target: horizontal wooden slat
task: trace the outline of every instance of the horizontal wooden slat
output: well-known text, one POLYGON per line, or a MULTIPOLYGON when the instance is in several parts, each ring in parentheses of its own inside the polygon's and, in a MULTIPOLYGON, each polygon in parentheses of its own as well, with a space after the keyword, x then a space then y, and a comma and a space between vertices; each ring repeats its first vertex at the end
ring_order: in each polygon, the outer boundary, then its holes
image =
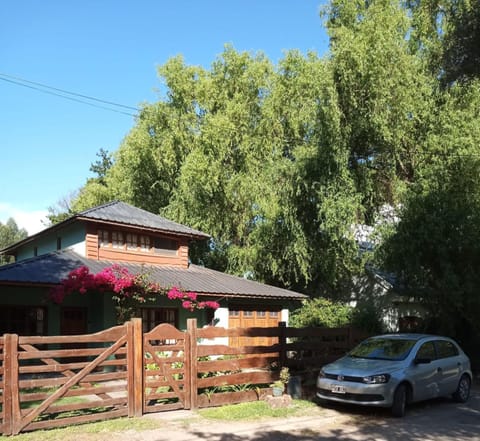
POLYGON ((91 334, 60 336, 19 336, 19 345, 28 344, 34 345, 41 344, 60 344, 76 342, 77 343, 97 343, 114 342, 127 333, 125 325, 120 325, 106 330, 91 334))
POLYGON ((280 348, 281 347, 277 344, 269 346, 251 346, 235 347, 223 345, 202 345, 198 346, 198 357, 209 356, 234 355, 257 354, 269 354, 279 352, 280 348))
POLYGON ((269 327, 235 328, 230 328, 228 329, 220 327, 206 327, 208 328, 197 329, 197 337, 201 338, 210 339, 221 337, 251 337, 253 338, 262 336, 271 337, 278 337, 280 334, 280 328, 276 327, 269 327))
POLYGON ((212 377, 200 378, 198 380, 198 388, 205 388, 215 386, 254 384, 259 384, 270 383, 278 379, 278 374, 270 371, 255 371, 257 372, 235 373, 237 374, 221 375, 212 377))
POLYGON ((128 415, 128 408, 122 408, 106 412, 65 418, 53 420, 49 420, 37 422, 32 422, 23 430, 28 431, 67 426, 80 424, 117 418, 124 417, 128 415))

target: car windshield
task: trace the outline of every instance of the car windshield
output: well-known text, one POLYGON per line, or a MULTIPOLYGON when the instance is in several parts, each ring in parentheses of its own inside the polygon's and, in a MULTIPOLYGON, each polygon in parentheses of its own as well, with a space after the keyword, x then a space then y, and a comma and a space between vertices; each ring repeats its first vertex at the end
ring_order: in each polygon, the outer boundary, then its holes
POLYGON ((350 351, 348 355, 355 358, 373 359, 397 361, 406 359, 416 341, 411 339, 375 338, 369 338, 361 343, 351 351, 350 351))

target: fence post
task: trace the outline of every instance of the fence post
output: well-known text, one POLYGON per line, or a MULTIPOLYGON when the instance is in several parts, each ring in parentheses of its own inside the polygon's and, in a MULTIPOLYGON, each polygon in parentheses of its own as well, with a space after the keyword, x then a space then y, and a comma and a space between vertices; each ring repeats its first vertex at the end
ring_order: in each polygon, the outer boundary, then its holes
POLYGON ((141 318, 132 318, 130 322, 128 323, 130 331, 129 345, 129 360, 131 360, 131 364, 129 366, 132 372, 130 379, 132 380, 131 385, 131 390, 129 387, 129 416, 133 416, 138 417, 143 415, 144 377, 144 354, 143 343, 142 320, 141 318))
POLYGON ((4 381, 4 435, 15 435, 19 433, 19 428, 21 420, 21 416, 19 398, 19 384, 18 347, 18 335, 14 334, 5 334, 4 357, 5 376, 4 381))
POLYGON ((188 380, 185 385, 186 401, 186 405, 188 402, 188 408, 193 409, 198 408, 198 391, 197 368, 197 353, 198 355, 197 346, 197 319, 192 318, 187 320, 188 350, 189 351, 185 355, 185 372, 188 380))
POLYGON ((279 329, 279 366, 280 368, 284 366, 286 361, 286 322, 283 322, 283 321, 278 323, 279 329))

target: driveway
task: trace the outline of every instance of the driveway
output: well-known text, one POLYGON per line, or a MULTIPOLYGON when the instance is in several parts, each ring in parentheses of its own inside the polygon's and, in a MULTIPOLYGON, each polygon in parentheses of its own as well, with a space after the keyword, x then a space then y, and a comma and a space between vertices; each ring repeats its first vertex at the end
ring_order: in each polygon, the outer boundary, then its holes
POLYGON ((153 418, 160 423, 161 429, 138 431, 134 430, 112 433, 87 433, 80 435, 76 434, 73 438, 63 437, 61 441, 167 441, 358 441, 480 441, 480 387, 476 386, 467 404, 457 404, 448 399, 440 399, 414 405, 408 408, 405 418, 392 418, 388 409, 378 409, 344 406, 318 407, 308 416, 247 422, 218 422, 202 418, 197 413, 190 411, 176 411, 145 415, 141 418, 153 418))
POLYGON ((191 422, 186 422, 191 414, 185 412, 175 417, 174 413, 146 417, 163 418, 167 423, 164 430, 129 434, 125 439, 129 441, 159 441, 163 440, 176 441, 197 441, 201 440, 216 441, 352 441, 466 441, 480 441, 480 388, 476 387, 472 392, 469 402, 465 404, 457 404, 448 399, 440 399, 414 405, 409 408, 405 417, 400 419, 391 417, 387 409, 368 409, 349 406, 319 408, 312 416, 254 422, 236 422, 220 423, 193 418, 191 422))

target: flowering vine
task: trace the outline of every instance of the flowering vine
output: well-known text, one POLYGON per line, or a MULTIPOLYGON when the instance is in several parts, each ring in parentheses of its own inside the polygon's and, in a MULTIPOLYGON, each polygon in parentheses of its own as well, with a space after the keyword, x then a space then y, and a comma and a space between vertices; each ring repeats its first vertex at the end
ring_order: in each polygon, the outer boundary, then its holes
POLYGON ((117 302, 117 312, 119 323, 132 317, 138 304, 156 300, 158 295, 166 295, 171 300, 181 300, 182 307, 190 311, 207 308, 217 309, 220 305, 214 301, 198 301, 196 293, 183 291, 175 286, 167 291, 158 284, 150 282, 146 273, 132 274, 125 268, 117 264, 105 268, 97 274, 92 274, 85 265, 71 271, 61 283, 50 290, 50 297, 56 304, 61 304, 67 295, 77 292, 84 295, 89 292, 112 293, 112 298, 117 302))

